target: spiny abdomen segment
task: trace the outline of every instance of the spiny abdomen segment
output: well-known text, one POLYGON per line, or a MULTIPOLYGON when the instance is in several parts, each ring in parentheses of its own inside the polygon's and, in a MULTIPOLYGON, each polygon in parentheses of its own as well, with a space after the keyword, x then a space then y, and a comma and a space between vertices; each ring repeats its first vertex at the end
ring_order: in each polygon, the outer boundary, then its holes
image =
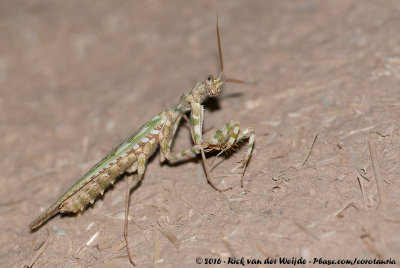
POLYGON ((75 213, 79 211, 84 209, 89 203, 93 204, 96 198, 100 194, 102 195, 107 187, 114 183, 116 177, 123 173, 132 163, 136 161, 136 157, 133 153, 127 157, 121 159, 110 167, 104 170, 81 188, 74 194, 61 203, 59 207, 61 213, 68 212, 75 213))

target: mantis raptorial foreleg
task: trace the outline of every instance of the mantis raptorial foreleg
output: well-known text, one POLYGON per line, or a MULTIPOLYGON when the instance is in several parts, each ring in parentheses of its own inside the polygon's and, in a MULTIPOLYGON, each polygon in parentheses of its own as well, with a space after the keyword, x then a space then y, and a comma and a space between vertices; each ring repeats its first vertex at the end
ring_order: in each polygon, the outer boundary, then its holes
POLYGON ((216 157, 217 157, 224 152, 228 151, 233 145, 237 144, 244 139, 248 139, 248 144, 246 152, 241 160, 242 167, 241 178, 241 185, 243 188, 243 179, 245 170, 253 149, 255 138, 255 132, 253 128, 249 127, 244 129, 240 129, 240 121, 236 120, 232 120, 227 122, 225 126, 220 130, 219 130, 212 136, 208 137, 205 141, 207 148, 211 148, 216 150, 220 150, 216 157))
MULTIPOLYGON (((243 175, 252 151, 254 143, 255 137, 255 132, 253 128, 249 127, 241 130, 240 127, 240 121, 236 120, 232 120, 227 122, 224 127, 218 130, 213 134, 209 136, 200 144, 196 144, 191 148, 176 154, 170 157, 170 161, 174 161, 182 159, 187 157, 194 156, 198 155, 203 150, 217 150, 221 152, 218 155, 230 149, 234 145, 241 141, 241 140, 248 139, 248 145, 247 150, 241 161, 243 166, 241 183, 243 187, 243 175)), ((210 184, 215 188, 216 187, 211 180, 210 184)))
MULTIPOLYGON (((125 208, 124 230, 124 237, 129 260, 131 264, 135 266, 135 264, 130 254, 128 239, 128 228, 129 210, 130 192, 133 186, 133 182, 134 180, 132 176, 128 177, 126 193, 125 208)), ((127 169, 128 172, 133 172, 137 170, 138 171, 136 177, 139 182, 142 178, 145 170, 146 160, 146 155, 145 153, 141 153, 138 157, 138 161, 132 164, 130 168, 127 169)))

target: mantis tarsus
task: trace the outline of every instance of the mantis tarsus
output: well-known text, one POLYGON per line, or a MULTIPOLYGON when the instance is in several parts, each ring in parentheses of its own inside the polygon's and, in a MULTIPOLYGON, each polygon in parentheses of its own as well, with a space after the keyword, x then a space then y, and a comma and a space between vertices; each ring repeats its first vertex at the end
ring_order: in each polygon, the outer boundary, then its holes
MULTIPOLYGON (((253 128, 240 129, 240 122, 236 120, 231 120, 213 134, 203 139, 202 131, 203 121, 203 107, 202 102, 205 97, 215 97, 221 93, 223 65, 219 28, 217 18, 217 34, 220 63, 220 74, 218 78, 208 75, 203 83, 198 82, 189 92, 182 94, 177 105, 158 114, 145 124, 135 133, 119 145, 100 161, 90 170, 58 200, 29 225, 30 230, 35 230, 57 213, 75 213, 85 208, 89 203, 93 204, 95 200, 109 185, 114 183, 116 177, 125 172, 136 172, 139 181, 144 174, 147 160, 160 144, 160 161, 172 161, 181 159, 185 157, 201 154, 207 179, 210 185, 218 191, 224 191, 229 189, 221 189, 214 183, 209 173, 205 160, 205 151, 216 150, 221 153, 228 150, 241 140, 249 139, 247 150, 241 162, 243 166, 241 182, 243 188, 243 175, 254 145, 255 133, 253 128), (181 119, 190 110, 190 132, 194 145, 189 149, 176 154, 171 154, 171 145, 181 119)), ((126 193, 124 236, 130 262, 134 265, 129 249, 127 232, 130 190, 133 179, 129 178, 126 193)), ((225 82, 242 82, 235 79, 226 79, 225 82)))

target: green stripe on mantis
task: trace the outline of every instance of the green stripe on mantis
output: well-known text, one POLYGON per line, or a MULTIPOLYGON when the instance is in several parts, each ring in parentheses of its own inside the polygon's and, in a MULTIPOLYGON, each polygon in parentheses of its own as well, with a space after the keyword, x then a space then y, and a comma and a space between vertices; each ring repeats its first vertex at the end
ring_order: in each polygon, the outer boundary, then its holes
POLYGON ((50 209, 58 206, 77 191, 94 177, 98 175, 100 171, 111 166, 112 163, 114 162, 126 152, 132 148, 136 145, 145 137, 160 123, 162 118, 160 113, 153 118, 142 126, 138 131, 125 140, 115 148, 106 156, 101 160, 90 170, 74 185, 59 199, 52 205, 50 209))

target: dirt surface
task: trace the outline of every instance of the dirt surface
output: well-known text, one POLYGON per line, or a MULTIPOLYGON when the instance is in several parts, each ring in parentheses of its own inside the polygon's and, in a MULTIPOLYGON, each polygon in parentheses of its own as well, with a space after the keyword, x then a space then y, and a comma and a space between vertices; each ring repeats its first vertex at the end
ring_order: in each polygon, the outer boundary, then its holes
MULTIPOLYGON (((207 183, 199 159, 175 165, 160 164, 158 154, 150 160, 142 183, 132 191, 129 230, 131 249, 138 267, 198 267, 196 257, 222 259, 221 267, 233 267, 223 263, 231 257, 262 260, 282 257, 337 259, 393 259, 400 263, 400 163, 400 121, 400 5, 397 1, 318 1, 184 1, 11 1, 0 3, 0 170, 0 267, 20 267, 37 259, 33 267, 129 267, 123 236, 124 196, 127 176, 123 176, 102 198, 79 216, 56 216, 35 233, 29 233, 28 224, 55 201, 89 169, 115 146, 157 113, 177 103, 181 93, 190 89, 208 74, 218 75, 218 58, 215 27, 218 10, 226 76, 257 82, 253 85, 227 84, 221 97, 206 103, 204 132, 211 133, 232 119, 239 119, 243 127, 252 126, 256 131, 256 145, 241 188, 238 170, 233 170, 245 150, 245 145, 229 156, 217 159, 212 173, 216 180, 234 189, 223 193, 216 192, 207 183), (375 171, 371 155, 377 158, 375 171)), ((176 138, 173 150, 178 151, 189 148, 191 141, 187 125, 183 124, 176 138)))

